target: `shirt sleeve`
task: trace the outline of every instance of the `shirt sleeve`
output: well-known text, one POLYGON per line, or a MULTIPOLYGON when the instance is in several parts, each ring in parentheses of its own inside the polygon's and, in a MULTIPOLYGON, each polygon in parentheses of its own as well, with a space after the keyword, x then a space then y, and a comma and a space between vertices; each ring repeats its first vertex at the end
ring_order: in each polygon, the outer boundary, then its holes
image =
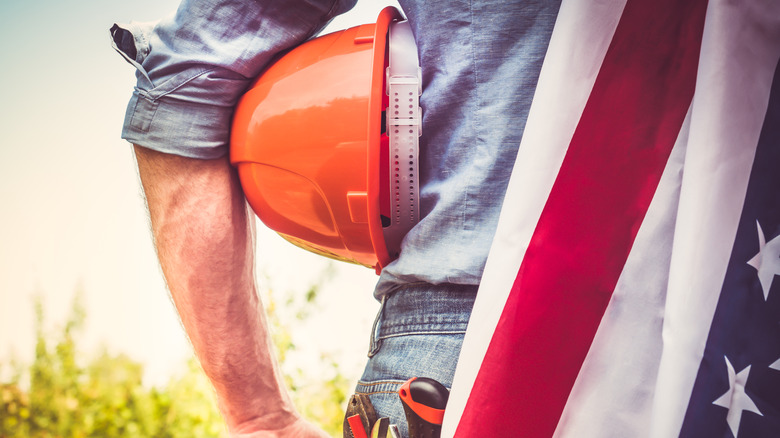
POLYGON ((357 0, 183 0, 174 16, 156 23, 114 24, 110 31, 114 48, 136 68, 137 83, 127 108, 121 137, 138 145, 162 152, 202 159, 217 158, 227 154, 231 119, 235 104, 249 84, 277 54, 299 44, 318 32, 335 16, 350 9, 357 0))

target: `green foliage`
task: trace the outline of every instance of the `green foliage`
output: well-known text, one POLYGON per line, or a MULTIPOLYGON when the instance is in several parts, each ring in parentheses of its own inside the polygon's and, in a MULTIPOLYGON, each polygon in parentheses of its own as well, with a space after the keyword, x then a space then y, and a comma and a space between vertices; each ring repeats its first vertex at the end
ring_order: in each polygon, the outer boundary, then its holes
MULTIPOLYGON (((105 350, 83 363, 79 360, 83 357, 77 347, 77 340, 86 316, 78 294, 66 323, 59 333, 54 335, 46 333, 42 302, 36 299, 36 341, 34 362, 27 368, 11 361, 12 377, 6 382, 0 382, 0 438, 108 437, 171 438, 179 437, 214 438, 227 437, 226 429, 216 407, 216 402, 211 386, 194 358, 189 359, 181 376, 172 378, 164 388, 150 388, 142 385, 143 365, 122 354, 112 355, 105 350)), ((288 384, 298 408, 307 418, 318 423, 334 437, 341 436, 342 409, 347 396, 348 380, 340 373, 338 364, 326 355, 321 358, 329 372, 326 379, 311 379, 300 367, 288 375, 288 384)), ((272 293, 265 299, 270 313, 269 321, 282 363, 295 347, 289 334, 289 322, 282 317, 272 293)), ((282 307, 298 321, 308 315, 306 308, 315 305, 318 290, 316 286, 311 288, 302 301, 290 299, 282 307)))
POLYGON ((227 437, 223 423, 215 408, 213 395, 206 379, 192 358, 185 373, 180 377, 172 379, 165 389, 147 388, 142 385, 143 366, 124 355, 112 355, 104 351, 84 364, 78 363, 77 334, 83 327, 85 319, 84 309, 77 294, 69 317, 60 334, 52 335, 45 333, 42 302, 36 299, 36 341, 34 361, 26 373, 18 364, 11 381, 0 384, 0 437, 26 437, 37 438, 60 437, 227 437))

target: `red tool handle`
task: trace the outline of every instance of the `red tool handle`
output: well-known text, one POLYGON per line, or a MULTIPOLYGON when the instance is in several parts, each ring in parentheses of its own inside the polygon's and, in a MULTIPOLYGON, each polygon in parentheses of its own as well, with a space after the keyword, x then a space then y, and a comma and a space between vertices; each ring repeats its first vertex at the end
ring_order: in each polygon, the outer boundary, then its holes
POLYGON ((350 427, 350 429, 354 438, 368 438, 361 419, 359 415, 354 415, 347 418, 347 421, 350 427))

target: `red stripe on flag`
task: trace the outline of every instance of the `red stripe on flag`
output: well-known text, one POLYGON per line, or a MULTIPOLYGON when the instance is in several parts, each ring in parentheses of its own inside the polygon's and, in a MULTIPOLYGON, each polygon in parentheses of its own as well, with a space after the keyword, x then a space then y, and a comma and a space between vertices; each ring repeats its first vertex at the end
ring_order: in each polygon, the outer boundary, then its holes
POLYGON ((455 437, 552 436, 573 385, 599 325, 692 100, 707 0, 681 1, 674 0, 628 0, 590 96, 528 248, 474 384, 456 432, 455 437))

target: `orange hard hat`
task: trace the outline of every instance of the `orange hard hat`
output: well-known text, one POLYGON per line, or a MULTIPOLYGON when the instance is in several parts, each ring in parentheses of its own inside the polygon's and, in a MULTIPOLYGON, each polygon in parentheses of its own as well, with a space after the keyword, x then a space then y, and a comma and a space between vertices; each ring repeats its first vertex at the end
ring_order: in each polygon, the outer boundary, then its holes
POLYGON ((266 225, 294 244, 322 255, 375 268, 377 273, 398 255, 402 238, 419 220, 417 149, 421 118, 419 109, 420 75, 416 50, 410 28, 396 9, 391 7, 382 10, 375 24, 363 25, 312 39, 284 54, 259 76, 236 106, 231 135, 230 160, 238 169, 242 187, 251 207, 266 225))

